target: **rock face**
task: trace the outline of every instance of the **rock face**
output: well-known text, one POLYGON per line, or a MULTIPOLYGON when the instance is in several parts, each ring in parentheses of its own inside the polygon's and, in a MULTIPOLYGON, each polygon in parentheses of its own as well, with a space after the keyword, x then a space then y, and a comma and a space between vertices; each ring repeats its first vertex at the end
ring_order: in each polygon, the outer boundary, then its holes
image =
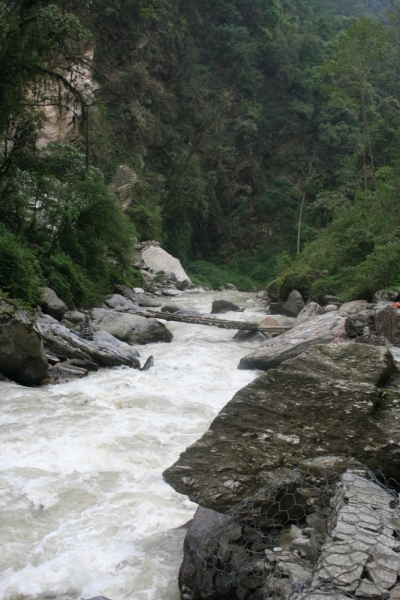
POLYGON ((109 187, 110 192, 116 197, 117 197, 122 208, 125 212, 130 207, 133 201, 134 187, 138 183, 138 178, 135 172, 129 167, 125 165, 121 165, 117 167, 112 182, 109 187))
POLYGON ((389 589, 394 588, 400 574, 400 544, 398 540, 400 529, 400 516, 396 494, 390 494, 375 482, 366 479, 356 472, 349 471, 343 474, 335 495, 331 500, 332 512, 329 524, 329 534, 321 552, 310 586, 310 591, 324 589, 333 593, 338 590, 344 595, 353 594, 357 597, 385 597, 389 589))
POLYGON ((130 345, 135 344, 144 344, 154 342, 171 342, 173 337, 169 330, 161 323, 155 319, 149 319, 138 315, 127 313, 122 313, 105 309, 93 309, 91 312, 92 319, 91 324, 94 331, 106 331, 118 339, 126 342, 130 345))
POLYGON ((389 378, 394 370, 393 358, 386 348, 355 344, 340 344, 315 347, 263 375, 238 392, 215 419, 203 437, 184 452, 175 464, 164 472, 164 478, 176 490, 204 507, 222 512, 299 464, 305 458, 321 454, 331 454, 355 457, 365 463, 385 471, 385 462, 390 462, 398 450, 394 440, 392 450, 382 446, 385 434, 377 419, 379 410, 385 405, 377 385, 389 378))
POLYGON ((292 471, 269 486, 261 489, 224 515, 203 508, 199 508, 188 530, 184 545, 184 557, 179 578, 181 597, 185 600, 214 600, 239 598, 257 600, 272 598, 279 600, 320 600, 354 598, 398 598, 400 590, 398 579, 400 572, 399 542, 400 522, 397 495, 393 490, 382 488, 362 466, 339 458, 330 457, 303 462, 298 471, 292 471))
POLYGON ((296 321, 296 325, 300 325, 305 322, 314 317, 324 314, 324 309, 318 304, 314 302, 311 302, 305 306, 298 315, 296 321))
POLYGON ((324 343, 347 341, 346 318, 336 313, 329 313, 309 319, 287 332, 264 343, 261 347, 251 354, 242 358, 239 364, 239 369, 259 369, 266 370, 277 367, 284 361, 295 357, 314 345, 324 343))
POLYGON ((52 354, 60 358, 88 360, 102 367, 125 366, 136 368, 140 368, 140 362, 130 351, 126 351, 108 342, 100 340, 90 341, 84 340, 60 325, 48 324, 39 325, 41 334, 46 348, 52 354))
POLYGON ((49 367, 39 332, 37 326, 25 311, 19 309, 9 302, 0 298, 0 372, 9 379, 24 385, 36 384, 47 377, 49 367))
POLYGON ((169 254, 164 250, 160 246, 157 242, 146 242, 140 246, 141 250, 141 256, 145 266, 155 272, 161 272, 174 275, 178 281, 188 281, 190 284, 190 280, 185 272, 179 260, 169 254))
POLYGON ((68 308, 64 302, 58 297, 54 291, 49 288, 42 288, 43 301, 42 308, 44 313, 48 314, 59 321, 63 318, 64 314, 68 311, 68 308))
POLYGON ((232 311, 233 312, 237 312, 241 310, 241 308, 236 304, 232 302, 222 299, 218 299, 220 300, 214 300, 212 304, 212 307, 211 314, 219 314, 228 312, 232 311))

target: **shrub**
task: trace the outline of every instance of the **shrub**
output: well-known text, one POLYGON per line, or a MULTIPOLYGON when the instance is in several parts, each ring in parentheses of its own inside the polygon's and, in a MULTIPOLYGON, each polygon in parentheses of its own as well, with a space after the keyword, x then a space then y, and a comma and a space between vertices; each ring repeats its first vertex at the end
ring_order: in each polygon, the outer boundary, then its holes
POLYGON ((21 301, 32 307, 39 303, 41 299, 40 286, 42 279, 40 270, 34 253, 23 245, 21 241, 0 224, 0 288, 11 297, 21 301))

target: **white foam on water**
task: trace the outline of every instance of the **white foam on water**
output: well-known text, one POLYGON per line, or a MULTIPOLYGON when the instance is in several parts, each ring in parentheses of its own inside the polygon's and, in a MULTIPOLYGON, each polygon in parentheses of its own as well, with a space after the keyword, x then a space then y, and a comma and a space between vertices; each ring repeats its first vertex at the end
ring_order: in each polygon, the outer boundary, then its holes
MULTIPOLYGON (((254 348, 256 344, 232 341, 232 332, 209 327, 167 323, 175 338, 171 344, 152 344, 139 348, 143 362, 151 354, 155 359, 155 367, 145 372, 124 368, 102 370, 84 379, 59 386, 31 389, 8 383, 0 384, 0 578, 0 600, 49 597, 65 600, 103 595, 115 600, 178 600, 177 576, 181 560, 185 529, 180 527, 192 518, 196 506, 184 496, 178 494, 162 480, 162 471, 176 461, 180 453, 204 433, 215 416, 237 391, 256 377, 258 372, 236 370, 240 358, 254 348)), ((172 302, 208 313, 214 298, 223 297, 246 305, 246 313, 231 313, 226 317, 236 320, 262 320, 258 305, 246 304, 251 295, 227 292, 182 297, 172 302)))

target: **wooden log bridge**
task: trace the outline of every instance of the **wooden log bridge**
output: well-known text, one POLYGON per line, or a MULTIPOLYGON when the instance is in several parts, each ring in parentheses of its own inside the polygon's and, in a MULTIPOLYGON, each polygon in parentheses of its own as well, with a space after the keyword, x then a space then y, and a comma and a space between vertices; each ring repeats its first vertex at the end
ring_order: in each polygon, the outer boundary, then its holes
POLYGON ((271 335, 278 335, 292 328, 291 326, 280 326, 260 327, 258 323, 251 322, 226 320, 205 316, 191 316, 181 315, 174 313, 169 313, 147 309, 146 313, 141 312, 137 313, 138 315, 148 317, 150 312, 154 317, 169 321, 179 322, 191 324, 211 326, 224 329, 233 330, 257 331, 269 333, 271 335))

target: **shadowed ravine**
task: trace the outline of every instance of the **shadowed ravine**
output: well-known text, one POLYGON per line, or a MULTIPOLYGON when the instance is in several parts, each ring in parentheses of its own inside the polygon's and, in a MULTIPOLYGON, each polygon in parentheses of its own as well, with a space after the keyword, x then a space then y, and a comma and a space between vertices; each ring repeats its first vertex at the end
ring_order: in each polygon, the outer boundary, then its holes
MULTIPOLYGON (((258 372, 237 370, 239 359, 257 347, 257 343, 233 342, 231 331, 178 323, 169 323, 174 339, 173 344, 152 344, 141 348, 142 362, 152 353, 156 367, 146 372, 123 368, 99 371, 85 379, 64 385, 38 389, 23 388, 14 384, 2 384, 0 402, 0 543, 3 549, 0 559, 0 598, 88 598, 101 594, 115 600, 126 598, 134 600, 178 600, 177 580, 185 529, 177 529, 191 519, 196 506, 170 488, 162 479, 162 471, 176 460, 181 452, 204 433, 215 416, 237 391, 256 377, 258 372)), ((257 311, 258 306, 246 303, 254 295, 225 292, 182 297, 174 302, 209 314, 213 298, 222 296, 247 306, 245 313, 229 314, 228 318, 253 321, 261 320, 264 314, 257 311)))

